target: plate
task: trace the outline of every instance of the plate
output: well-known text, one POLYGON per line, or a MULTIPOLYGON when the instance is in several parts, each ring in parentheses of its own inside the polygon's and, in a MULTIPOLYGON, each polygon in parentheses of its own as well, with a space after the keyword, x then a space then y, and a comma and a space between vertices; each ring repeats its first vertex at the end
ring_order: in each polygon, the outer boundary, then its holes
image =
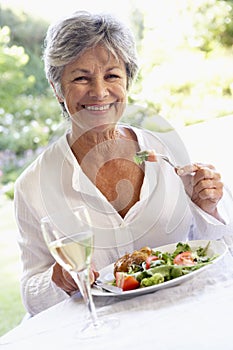
MULTIPOLYGON (((92 295, 96 296, 113 297, 124 298, 131 297, 154 292, 158 290, 174 286, 184 282, 192 278, 196 275, 202 272, 219 262, 227 252, 227 247, 225 243, 221 241, 217 241, 201 240, 197 240, 193 241, 187 241, 192 250, 195 250, 200 247, 204 247, 210 242, 207 252, 208 257, 212 257, 217 254, 219 256, 213 260, 212 263, 205 265, 205 266, 186 275, 181 276, 169 281, 164 282, 160 284, 148 287, 135 289, 129 291, 125 291, 120 294, 115 294, 111 292, 104 291, 95 287, 91 287, 92 295)), ((113 273, 114 263, 107 266, 99 271, 100 275, 98 279, 104 282, 108 282, 113 281, 114 277, 113 273)), ((172 253, 176 248, 177 243, 166 245, 163 246, 154 248, 154 249, 159 251, 164 252, 172 253)))

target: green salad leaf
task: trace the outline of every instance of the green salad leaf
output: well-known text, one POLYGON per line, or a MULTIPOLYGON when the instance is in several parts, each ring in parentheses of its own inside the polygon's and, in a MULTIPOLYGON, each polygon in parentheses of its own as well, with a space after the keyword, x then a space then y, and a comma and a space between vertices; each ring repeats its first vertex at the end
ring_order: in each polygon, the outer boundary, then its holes
POLYGON ((145 161, 147 160, 148 156, 148 152, 146 151, 139 151, 139 153, 138 151, 134 157, 134 160, 136 164, 140 165, 145 161))

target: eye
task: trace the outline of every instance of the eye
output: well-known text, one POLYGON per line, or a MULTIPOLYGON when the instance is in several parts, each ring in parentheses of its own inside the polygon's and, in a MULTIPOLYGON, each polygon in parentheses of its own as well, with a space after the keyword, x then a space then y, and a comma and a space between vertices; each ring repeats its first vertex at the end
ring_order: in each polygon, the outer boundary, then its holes
POLYGON ((74 77, 73 82, 87 82, 88 80, 89 79, 85 76, 80 76, 75 78, 74 77))
POLYGON ((120 76, 116 74, 112 74, 114 73, 106 75, 106 79, 111 80, 115 80, 120 79, 120 76))

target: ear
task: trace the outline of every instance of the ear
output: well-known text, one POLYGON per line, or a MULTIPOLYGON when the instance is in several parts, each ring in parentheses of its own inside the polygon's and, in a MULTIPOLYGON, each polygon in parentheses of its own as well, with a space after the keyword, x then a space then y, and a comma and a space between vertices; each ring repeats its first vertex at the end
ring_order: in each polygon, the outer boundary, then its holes
POLYGON ((53 82, 51 81, 50 80, 50 85, 51 85, 57 99, 59 103, 65 102, 64 101, 64 100, 58 93, 53 82))

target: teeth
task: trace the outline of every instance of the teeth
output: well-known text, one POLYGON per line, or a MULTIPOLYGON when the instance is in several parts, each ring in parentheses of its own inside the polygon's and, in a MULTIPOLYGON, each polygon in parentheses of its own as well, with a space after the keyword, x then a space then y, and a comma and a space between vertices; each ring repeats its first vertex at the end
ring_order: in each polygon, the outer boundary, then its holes
POLYGON ((110 108, 110 104, 106 105, 98 106, 97 105, 93 106, 86 106, 84 107, 88 110, 95 111, 99 111, 106 110, 110 108))

